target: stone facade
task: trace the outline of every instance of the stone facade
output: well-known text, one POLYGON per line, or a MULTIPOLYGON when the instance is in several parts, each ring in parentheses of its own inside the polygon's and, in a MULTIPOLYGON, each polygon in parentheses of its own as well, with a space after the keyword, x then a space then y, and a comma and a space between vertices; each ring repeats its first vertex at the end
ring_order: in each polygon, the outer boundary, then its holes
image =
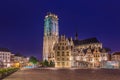
POLYGON ((57 15, 50 13, 49 12, 47 16, 45 16, 45 21, 44 19, 45 22, 44 27, 44 31, 43 46, 43 60, 49 60, 50 62, 50 60, 54 61, 54 54, 52 53, 54 53, 53 49, 54 45, 58 40, 58 34, 59 36, 58 27, 58 19, 57 15))
POLYGON ((77 52, 77 54, 73 53, 74 56, 72 57, 76 57, 74 59, 75 62, 74 67, 79 67, 79 68, 84 66, 84 65, 90 68, 101 67, 102 65, 102 61, 108 61, 109 59, 108 60, 108 55, 109 55, 107 51, 103 52, 102 51, 104 50, 99 48, 95 49, 97 48, 93 49, 87 48, 88 49, 84 49, 82 50, 77 52))
MULTIPOLYGON (((84 47, 82 43, 82 47, 83 47, 85 48, 81 48, 81 46, 78 42, 77 46, 74 44, 76 44, 74 40, 66 38, 65 36, 61 36, 58 41, 54 46, 55 62, 55 67, 63 68, 63 67, 65 68, 69 67, 84 68, 96 68, 104 66, 101 64, 106 61, 109 61, 109 57, 108 50, 106 48, 102 48, 101 44, 96 38, 92 38, 84 40, 83 43, 85 40, 85 45, 84 47), (87 45, 87 44, 90 40, 91 41, 90 44, 87 45), (97 46, 93 46, 93 44, 95 45, 97 46), (69 52, 69 56, 68 54, 69 52), (93 47, 90 47, 91 46, 93 47), (68 64, 70 65, 67 65, 68 64)), ((81 40, 78 41, 81 42, 81 40)))
POLYGON ((120 52, 114 52, 112 55, 112 61, 119 61, 120 63, 120 52))
POLYGON ((10 67, 11 63, 10 64, 11 60, 11 53, 9 49, 5 48, 0 48, 0 64, 1 62, 0 67, 10 67))
POLYGON ((71 46, 73 46, 68 39, 69 38, 64 37, 66 36, 61 36, 58 41, 55 45, 54 47, 55 55, 55 67, 58 68, 70 68, 71 66, 71 55, 72 57, 71 53, 72 51, 71 46))

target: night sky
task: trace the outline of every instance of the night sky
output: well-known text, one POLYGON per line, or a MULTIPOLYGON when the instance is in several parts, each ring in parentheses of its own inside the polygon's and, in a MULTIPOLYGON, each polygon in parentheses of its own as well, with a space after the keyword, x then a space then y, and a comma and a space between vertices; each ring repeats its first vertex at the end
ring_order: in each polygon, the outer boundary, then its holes
POLYGON ((92 37, 96 37, 102 42, 104 47, 108 47, 112 49, 112 52, 116 51, 120 51, 120 1, 118 0, 0 0, 0 47, 8 48, 14 52, 18 52, 24 55, 29 56, 33 55, 41 59, 42 55, 43 36, 44 22, 44 16, 48 13, 46 12, 51 12, 57 14, 59 18, 59 28, 60 34, 64 34, 68 37, 72 36, 73 38, 75 34, 77 31, 79 35, 79 39, 83 39, 92 37))

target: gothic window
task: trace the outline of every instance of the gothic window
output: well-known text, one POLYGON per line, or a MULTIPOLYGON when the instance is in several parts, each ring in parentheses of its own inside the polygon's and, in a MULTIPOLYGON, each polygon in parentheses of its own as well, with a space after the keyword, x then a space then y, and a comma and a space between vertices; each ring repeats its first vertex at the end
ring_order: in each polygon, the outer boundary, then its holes
POLYGON ((64 52, 62 52, 62 56, 64 56, 64 52))
POLYGON ((61 53, 57 52, 57 56, 60 56, 60 54, 61 53))
POLYGON ((57 58, 58 61, 60 61, 60 58, 57 58))
POLYGON ((67 52, 67 56, 69 56, 69 52, 67 52))
POLYGON ((69 58, 67 58, 67 61, 69 61, 69 58))
POLYGON ((73 46, 71 46, 71 49, 73 49, 73 46))
POLYGON ((66 43, 65 44, 66 46, 66 43))
POLYGON ((99 58, 99 55, 98 56, 99 58))
POLYGON ((66 50, 68 50, 68 46, 67 45, 66 50))
POLYGON ((62 50, 64 50, 64 47, 62 47, 62 50))
POLYGON ((60 50, 60 46, 58 46, 58 50, 60 50))
POLYGON ((62 61, 64 61, 64 58, 62 58, 62 61))

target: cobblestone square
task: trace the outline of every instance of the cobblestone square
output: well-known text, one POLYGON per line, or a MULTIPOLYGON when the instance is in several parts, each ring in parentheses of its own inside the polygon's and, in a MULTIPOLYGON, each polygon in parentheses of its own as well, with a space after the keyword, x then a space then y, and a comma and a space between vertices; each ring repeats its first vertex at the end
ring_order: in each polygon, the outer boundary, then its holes
POLYGON ((29 69, 25 70, 21 70, 16 72, 4 79, 2 80, 120 80, 120 70, 114 69, 116 70, 106 69, 29 69))

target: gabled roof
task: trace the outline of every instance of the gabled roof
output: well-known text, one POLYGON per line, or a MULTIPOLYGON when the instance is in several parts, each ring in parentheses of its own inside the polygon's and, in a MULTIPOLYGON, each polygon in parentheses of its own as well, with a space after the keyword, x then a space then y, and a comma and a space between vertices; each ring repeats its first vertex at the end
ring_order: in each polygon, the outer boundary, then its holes
POLYGON ((75 46, 76 45, 81 45, 94 43, 100 43, 97 38, 93 37, 94 38, 90 38, 82 40, 73 40, 75 46))
POLYGON ((113 55, 120 55, 120 52, 114 52, 113 55))
POLYGON ((110 52, 112 50, 109 48, 102 47, 104 48, 100 49, 100 52, 110 52))
POLYGON ((15 56, 22 57, 24 56, 19 53, 16 53, 15 56))
POLYGON ((0 51, 5 52, 9 52, 11 51, 7 48, 0 48, 0 51))

